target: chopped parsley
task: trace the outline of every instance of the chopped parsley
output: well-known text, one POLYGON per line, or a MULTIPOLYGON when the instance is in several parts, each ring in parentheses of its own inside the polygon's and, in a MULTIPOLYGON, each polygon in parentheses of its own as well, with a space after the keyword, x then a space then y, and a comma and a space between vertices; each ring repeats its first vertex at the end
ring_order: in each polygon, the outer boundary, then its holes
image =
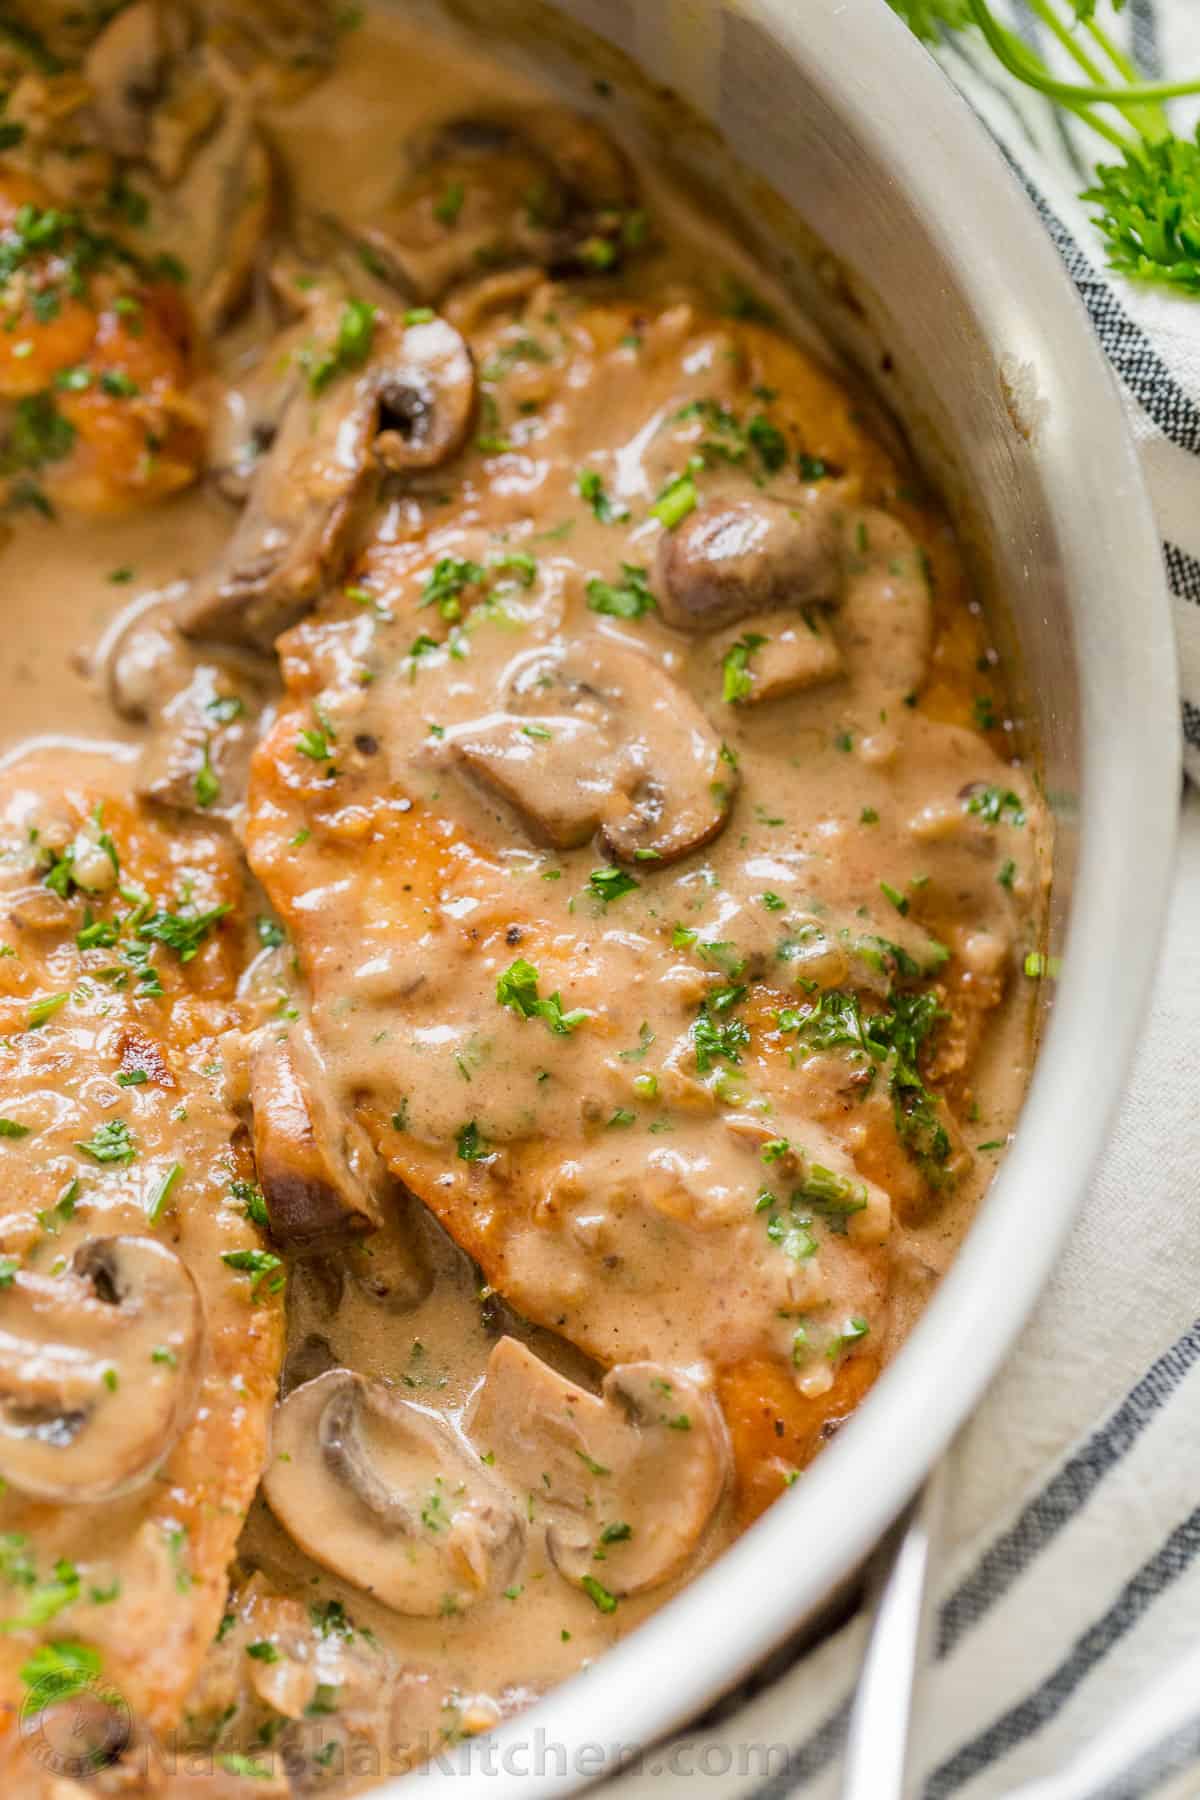
POLYGON ((818 1244, 810 1229, 810 1220, 799 1216, 773 1213, 767 1224, 767 1236, 793 1261, 805 1261, 817 1253, 818 1244))
POLYGON ((230 1184, 230 1191, 235 1200, 240 1201, 245 1216, 252 1222, 264 1228, 269 1225, 269 1216, 262 1188, 258 1184, 236 1177, 230 1184))
MULTIPOLYGON (((274 1253, 258 1249, 221 1252, 221 1260, 229 1269, 251 1276, 250 1291, 253 1295, 264 1278, 273 1271, 282 1268, 282 1259, 274 1253)), ((270 1291, 276 1291, 276 1283, 272 1283, 270 1291)))
POLYGON ((829 1360, 834 1361, 849 1347, 869 1335, 869 1324, 863 1317, 856 1315, 845 1321, 840 1332, 831 1339, 826 1349, 826 1355, 829 1360))
POLYGON ((202 809, 210 808, 218 802, 221 796, 221 783, 212 765, 210 744, 206 740, 201 763, 193 778, 193 791, 198 806, 202 809))
POLYGON ((76 1141, 76 1148, 100 1164, 115 1164, 126 1165, 133 1161, 137 1154, 136 1142, 127 1122, 118 1118, 112 1118, 97 1126, 90 1141, 76 1141))
POLYGON ((650 515, 661 523, 667 531, 673 531, 697 508, 699 498, 693 472, 691 468, 674 478, 664 487, 650 511, 650 515))
POLYGON ((316 762, 328 762, 332 756, 331 741, 324 727, 306 727, 297 734, 296 747, 299 753, 316 762))
MULTIPOLYGON (((36 1630, 80 1599, 81 1583, 78 1568, 67 1559, 60 1558, 55 1565, 52 1579, 38 1583, 35 1578, 21 1584, 28 1588, 22 1613, 0 1622, 0 1632, 7 1633, 18 1631, 36 1630)), ((30 1563, 28 1573, 33 1578, 34 1572, 30 1563)))
POLYGON ((60 1702, 85 1689, 99 1674, 102 1666, 99 1652, 89 1646, 71 1641, 57 1641, 40 1645, 21 1667, 20 1676, 42 1707, 60 1702))
POLYGON ((27 1025, 29 1029, 37 1029, 57 1013, 70 1000, 70 992, 64 992, 43 997, 32 1003, 27 1012, 27 1025))
POLYGON ((188 914, 163 910, 153 912, 136 926, 136 936, 146 942, 158 942, 175 952, 182 964, 187 964, 195 958, 207 936, 230 911, 229 903, 222 903, 204 912, 188 914))
POLYGON ((485 569, 477 562, 449 557, 438 559, 425 582, 419 602, 420 607, 436 605, 441 616, 452 623, 462 616, 461 597, 466 589, 482 584, 485 578, 485 569))
POLYGON ((60 461, 70 454, 75 442, 75 427, 59 411, 52 395, 44 392, 20 398, 13 407, 8 433, 0 449, 0 475, 10 476, 25 470, 36 470, 48 463, 60 461))
POLYGON ((370 355, 376 322, 376 309, 372 304, 353 297, 345 302, 340 315, 337 334, 332 347, 319 354, 310 348, 301 352, 300 359, 306 370, 311 393, 317 397, 343 372, 364 367, 370 355))
POLYGON ((286 940, 286 935, 282 926, 278 921, 266 915, 258 915, 255 922, 257 935, 261 945, 268 949, 280 947, 286 940))
POLYGON ((456 225, 466 199, 466 189, 462 182, 453 182, 448 184, 434 205, 434 216, 438 222, 449 228, 456 225))
POLYGON ((880 880, 879 885, 882 894, 901 916, 907 916, 910 909, 910 903, 907 897, 893 885, 885 880, 880 880))
POLYGON ((657 602, 648 584, 646 568, 622 562, 622 582, 614 585, 597 578, 589 579, 586 590, 588 609, 600 614, 627 619, 638 619, 657 608, 657 602))
POLYGON ((968 797, 965 807, 968 813, 979 817, 987 824, 1007 823, 1016 827, 1026 824, 1026 814, 1022 800, 1015 792, 988 785, 975 788, 968 797))
POLYGON ((710 997, 699 1017, 692 1024, 691 1035, 697 1071, 707 1073, 718 1059, 738 1065, 741 1060, 741 1052, 750 1042, 750 1032, 741 1020, 733 1017, 720 1022, 712 1016, 710 1008, 732 1005, 744 994, 744 989, 726 989, 720 996, 710 997))
POLYGON ((592 871, 588 879, 588 891, 606 905, 639 888, 641 884, 624 871, 614 866, 609 865, 592 871))
POLYGON ((936 1184, 943 1180, 952 1145, 940 1115, 938 1100, 926 1086, 919 1067, 921 1052, 944 1016, 935 993, 893 989, 884 1008, 865 1016, 858 995, 844 990, 829 990, 814 1003, 798 1009, 786 1009, 777 1016, 780 1031, 796 1032, 801 1041, 820 1051, 846 1049, 863 1056, 886 1073, 897 1133, 930 1181, 936 1184))
POLYGON ((476 1121, 472 1120, 462 1126, 456 1135, 456 1150, 458 1159, 471 1163, 485 1160, 489 1154, 489 1145, 480 1132, 476 1121))
POLYGON ((612 1615, 617 1609, 617 1601, 613 1594, 591 1575, 585 1575, 581 1581, 581 1587, 601 1614, 612 1615))
POLYGON ((515 960, 497 980, 496 993, 498 1002, 525 1020, 541 1017, 552 1033, 561 1036, 568 1036, 591 1015, 585 1008, 564 1012, 559 992, 542 999, 538 991, 539 977, 537 969, 524 958, 515 960))
POLYGON ((183 1175, 183 1166, 175 1162, 166 1170, 153 1189, 146 1206, 146 1218, 151 1225, 158 1223, 171 1195, 172 1190, 183 1175))
POLYGON ((623 522, 629 518, 629 509, 620 503, 614 503, 609 496, 600 475, 592 470, 586 469, 580 472, 577 482, 577 492, 591 508, 597 520, 605 524, 623 522))
POLYGON ((753 690, 753 679, 750 669, 750 657, 768 641, 764 635, 752 632, 744 635, 728 650, 722 660, 723 677, 722 698, 726 703, 735 704, 743 702, 750 697, 753 690))

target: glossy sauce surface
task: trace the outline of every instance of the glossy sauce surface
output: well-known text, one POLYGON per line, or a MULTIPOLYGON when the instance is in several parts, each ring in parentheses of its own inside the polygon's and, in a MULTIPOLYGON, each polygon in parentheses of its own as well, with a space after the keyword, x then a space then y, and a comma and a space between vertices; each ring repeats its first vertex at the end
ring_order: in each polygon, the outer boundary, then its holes
MULTIPOLYGON (((371 8, 306 92, 265 86, 253 107, 290 184, 246 298, 191 293, 178 431, 208 421, 201 481, 136 503, 80 512, 74 457, 39 472, 57 517, 16 509, 0 558, 13 633, 3 745, 0 1102, 6 1194, 0 1219, 0 1403, 31 1378, 18 1313, 97 1239, 150 1236, 170 1248, 201 1296, 204 1331, 163 1348, 143 1403, 166 1414, 162 1372, 182 1357, 196 1384, 151 1482, 91 1501, 36 1498, 0 1435, 4 1703, 15 1720, 53 1646, 83 1646, 86 1676, 116 1685, 142 1728, 208 1758, 223 1792, 356 1791, 523 1705, 634 1627, 779 1495, 851 1413, 911 1326, 959 1242, 1013 1126, 1031 1060, 1029 997, 1043 920, 1046 825, 1035 781, 1014 757, 1003 682, 948 524, 873 405, 672 186, 573 131, 492 51, 371 8), (406 175, 409 146, 445 119, 501 117, 508 133, 461 132, 406 175), (179 1644, 168 1674, 141 1661, 144 1634, 179 1644), (570 171, 563 197, 540 187, 542 166, 570 171)), ((94 1369, 85 1416, 100 1442, 125 1402, 82 1325, 94 1369)))

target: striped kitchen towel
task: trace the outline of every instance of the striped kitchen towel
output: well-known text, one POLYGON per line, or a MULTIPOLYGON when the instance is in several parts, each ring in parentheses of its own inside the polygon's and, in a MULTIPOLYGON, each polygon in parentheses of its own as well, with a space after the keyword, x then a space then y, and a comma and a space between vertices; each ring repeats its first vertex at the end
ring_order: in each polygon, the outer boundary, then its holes
MULTIPOLYGON (((1068 122, 1036 93, 1007 77, 972 32, 948 36, 938 56, 945 70, 975 108, 1015 168, 1065 262, 1118 379, 1161 527, 1167 573, 1175 600, 1182 681, 1182 711, 1186 769, 1194 782, 1200 775, 1200 298, 1121 279, 1106 270, 1104 248, 1078 195, 1090 184, 1094 162, 1118 160, 1086 127, 1068 122)), ((1149 79, 1180 79, 1200 72, 1200 0, 1128 0, 1113 25, 1110 0, 1098 0, 1099 11, 1149 79)), ((1054 61, 1034 0, 993 0, 994 10, 1043 55, 1054 61)), ((1171 118, 1181 136, 1200 120, 1200 100, 1174 102, 1171 118)), ((1063 64, 1065 79, 1080 78, 1071 64, 1063 64)))
MULTIPOLYGON (((1013 1356, 952 1452, 935 1585, 936 1629, 915 1712, 912 1794, 923 1800, 1198 1800, 1200 1782, 1200 1119, 1196 1083, 1200 1048, 1200 793, 1189 791, 1179 876, 1152 1018, 1108 1155, 1059 1269, 1013 1356)), ((1007 155, 1058 248, 1116 371, 1156 505, 1178 618, 1188 773, 1200 784, 1200 300, 1126 282, 1106 272, 1104 248, 1080 199, 1098 146, 1030 91, 1007 79, 972 33, 946 41, 937 55, 1007 155)), ((604 1790, 606 1800, 789 1800, 834 1800, 867 1621, 861 1614, 801 1660, 770 1675, 604 1790)), ((1200 72, 1200 0, 1128 0, 1113 26, 1147 74, 1200 72)), ((1046 52, 1036 0, 994 0, 1011 27, 1046 52)), ((1196 124, 1200 106, 1174 111, 1180 132, 1196 124)), ((1107 26, 1111 0, 1098 0, 1107 26)))

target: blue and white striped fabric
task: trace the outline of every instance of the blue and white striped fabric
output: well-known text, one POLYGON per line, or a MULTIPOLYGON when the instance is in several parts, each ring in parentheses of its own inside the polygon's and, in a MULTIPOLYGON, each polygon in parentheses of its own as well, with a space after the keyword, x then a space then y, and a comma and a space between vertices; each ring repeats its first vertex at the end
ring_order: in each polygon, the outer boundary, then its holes
MULTIPOLYGON (((1035 93, 1010 80, 970 33, 947 42, 939 56, 944 68, 974 106, 1019 173, 1064 260, 1118 376, 1162 529, 1167 571, 1175 599, 1182 676, 1185 759, 1192 780, 1200 778, 1200 300, 1116 278, 1104 268, 1104 249, 1079 198, 1095 161, 1116 158, 1086 127, 1067 122, 1035 93)), ((1178 78, 1200 72, 1200 0, 1128 0, 1123 19, 1126 44, 1149 77, 1178 78)), ((995 10, 1051 61, 1053 47, 1027 0, 996 0, 995 10)), ((1171 114, 1181 135, 1200 120, 1200 102, 1180 102, 1171 114)), ((1065 63, 1068 79, 1079 73, 1065 63)))
MULTIPOLYGON (((913 1794, 923 1800, 1196 1800, 1200 1793, 1200 1111, 1200 793, 1189 791, 1179 878, 1153 1016, 1112 1145, 1060 1268, 1009 1364, 954 1449, 940 1558, 936 1644, 917 1699, 913 1794)), ((1188 772, 1200 784, 1200 302, 1112 278, 1079 195, 1095 149, 967 38, 945 46, 939 58, 1014 164, 1076 284, 1120 382, 1158 512, 1178 618, 1188 772)), ((802 1660, 605 1790, 608 1800, 681 1800, 685 1792, 720 1800, 833 1800, 867 1622, 860 1616, 802 1660)), ((1130 0, 1121 18, 1127 41, 1148 74, 1200 72, 1200 0, 1130 0)), ((1035 12, 1021 0, 996 0, 1013 27, 1046 52, 1035 12)), ((1196 122, 1185 106, 1176 115, 1181 131, 1196 122)))

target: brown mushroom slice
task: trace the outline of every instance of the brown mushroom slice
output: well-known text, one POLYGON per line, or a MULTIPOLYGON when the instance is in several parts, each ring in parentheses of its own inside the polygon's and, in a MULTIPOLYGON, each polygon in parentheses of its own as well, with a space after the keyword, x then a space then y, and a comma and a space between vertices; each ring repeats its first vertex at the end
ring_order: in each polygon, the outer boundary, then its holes
POLYGON ((68 1272, 52 1278, 21 1269, 0 1293, 0 1473, 15 1489, 40 1498, 72 1504, 109 1500, 145 1484, 164 1460, 187 1421, 194 1401, 204 1332, 201 1304, 194 1280, 175 1252, 156 1240, 137 1236, 88 1239, 78 1248, 68 1272))
POLYGON ((602 127, 591 117, 565 107, 543 106, 522 113, 519 127, 521 135, 552 167, 574 202, 591 208, 597 213, 618 212, 637 203, 637 179, 626 155, 602 127))
POLYGON ((590 1576, 614 1595, 634 1594, 667 1582, 696 1553, 724 1492, 729 1470, 729 1449, 724 1423, 712 1396, 681 1372, 648 1362, 618 1366, 606 1373, 598 1397, 568 1380, 513 1337, 505 1337, 493 1349, 469 1428, 473 1440, 515 1484, 534 1493, 554 1515, 546 1531, 547 1550, 559 1572, 578 1585, 590 1576))
POLYGON ((520 659, 504 688, 505 713, 453 730, 428 754, 453 760, 470 779, 494 792, 518 813, 533 837, 559 848, 576 847, 597 831, 603 847, 619 860, 673 862, 712 841, 728 822, 737 785, 737 771, 723 758, 720 738, 695 702, 662 668, 643 653, 602 634, 593 633, 569 646, 557 645, 520 659))
POLYGON ((507 1585, 524 1547, 524 1527, 507 1494, 443 1419, 397 1394, 389 1385, 339 1368, 295 1389, 276 1411, 272 1452, 262 1486, 270 1508, 297 1544, 318 1563, 399 1613, 420 1618, 465 1610, 507 1585))
POLYGON ((602 760, 606 746, 595 724, 562 716, 538 720, 531 735, 529 721, 518 715, 503 714, 445 733, 443 753, 477 786, 493 793, 513 809, 533 840, 564 851, 585 845, 600 826, 606 793, 602 760))
MULTIPOLYGON (((464 443, 474 414, 474 366, 463 338, 441 319, 406 327, 397 319, 377 311, 366 366, 334 375, 325 389, 315 394, 297 358, 294 383, 271 448, 261 460, 240 522, 219 565, 183 607, 179 623, 186 634, 271 649, 277 636, 302 616, 351 553, 356 527, 374 499, 384 468, 406 472, 434 468, 452 457, 464 443)), ((335 315, 314 328, 336 343, 339 326, 335 315)))
POLYGON ((426 299, 437 300, 457 283, 482 269, 528 262, 555 271, 606 272, 619 266, 631 243, 626 221, 636 198, 636 180, 627 158, 594 121, 566 109, 550 107, 516 117, 463 117, 446 120, 424 133, 412 146, 414 173, 391 207, 363 227, 361 237, 370 254, 392 279, 426 299))
POLYGON ((357 1121, 336 1100, 310 1034, 302 1026, 293 1026, 287 1038, 261 1037, 252 1057, 250 1082, 255 1156, 272 1232, 277 1241, 299 1252, 320 1252, 334 1242, 377 1230, 382 1223, 384 1198, 390 1180, 382 1162, 357 1121))
POLYGON ((249 110, 235 103, 227 106, 218 126, 192 158, 179 184, 153 195, 150 238, 156 251, 174 256, 188 271, 193 306, 202 329, 209 334, 222 330, 241 312, 250 298, 255 272, 275 219, 278 200, 278 183, 272 158, 249 110))
POLYGON ((205 0, 208 55, 222 83, 235 93, 261 105, 286 104, 302 95, 332 67, 347 10, 324 0, 205 0))
POLYGON ((714 645, 717 660, 721 662, 738 643, 747 647, 743 674, 745 690, 736 697, 739 705, 753 705, 789 697, 832 681, 845 673, 841 654, 829 623, 816 608, 811 607, 794 616, 778 613, 757 615, 744 620, 738 630, 714 645))
POLYGON ((105 667, 110 705, 123 717, 150 726, 138 765, 136 791, 146 799, 184 811, 228 817, 244 797, 259 718, 271 687, 270 673, 259 658, 232 650, 199 658, 195 648, 181 638, 162 609, 138 615, 112 645, 105 667))
POLYGON ((257 260, 275 217, 278 184, 271 157, 246 99, 217 85, 202 45, 194 41, 183 8, 138 0, 115 16, 92 44, 84 69, 91 94, 90 125, 101 147, 123 160, 143 163, 138 179, 149 205, 139 236, 139 251, 148 256, 171 256, 187 270, 191 304, 204 331, 218 331, 236 315, 248 298, 257 260))
POLYGON ((188 680, 168 696, 152 716, 152 729, 139 763, 135 790, 145 798, 179 810, 226 817, 236 810, 246 791, 250 758, 257 738, 257 723, 264 695, 249 682, 223 664, 205 660, 193 669, 188 680))
POLYGON ((760 496, 740 501, 714 500, 698 508, 673 532, 665 533, 660 541, 658 594, 661 613, 667 624, 689 632, 710 631, 779 607, 799 608, 836 601, 842 580, 837 527, 825 507, 796 507, 760 496))
POLYGON ((402 1192, 398 1204, 389 1208, 389 1216, 380 1230, 367 1241, 356 1242, 345 1252, 345 1264, 358 1289, 373 1304, 395 1314, 411 1311, 427 1297, 433 1287, 434 1273, 418 1232, 416 1221, 417 1202, 402 1192))
MULTIPOLYGON (((190 34, 184 9, 160 4, 155 0, 135 0, 135 4, 120 9, 91 44, 84 62, 84 77, 91 91, 91 114, 96 135, 105 148, 125 160, 152 157, 157 112, 170 109, 171 76, 189 47, 190 34)), ((212 107, 220 106, 220 95, 212 90, 212 107)))

